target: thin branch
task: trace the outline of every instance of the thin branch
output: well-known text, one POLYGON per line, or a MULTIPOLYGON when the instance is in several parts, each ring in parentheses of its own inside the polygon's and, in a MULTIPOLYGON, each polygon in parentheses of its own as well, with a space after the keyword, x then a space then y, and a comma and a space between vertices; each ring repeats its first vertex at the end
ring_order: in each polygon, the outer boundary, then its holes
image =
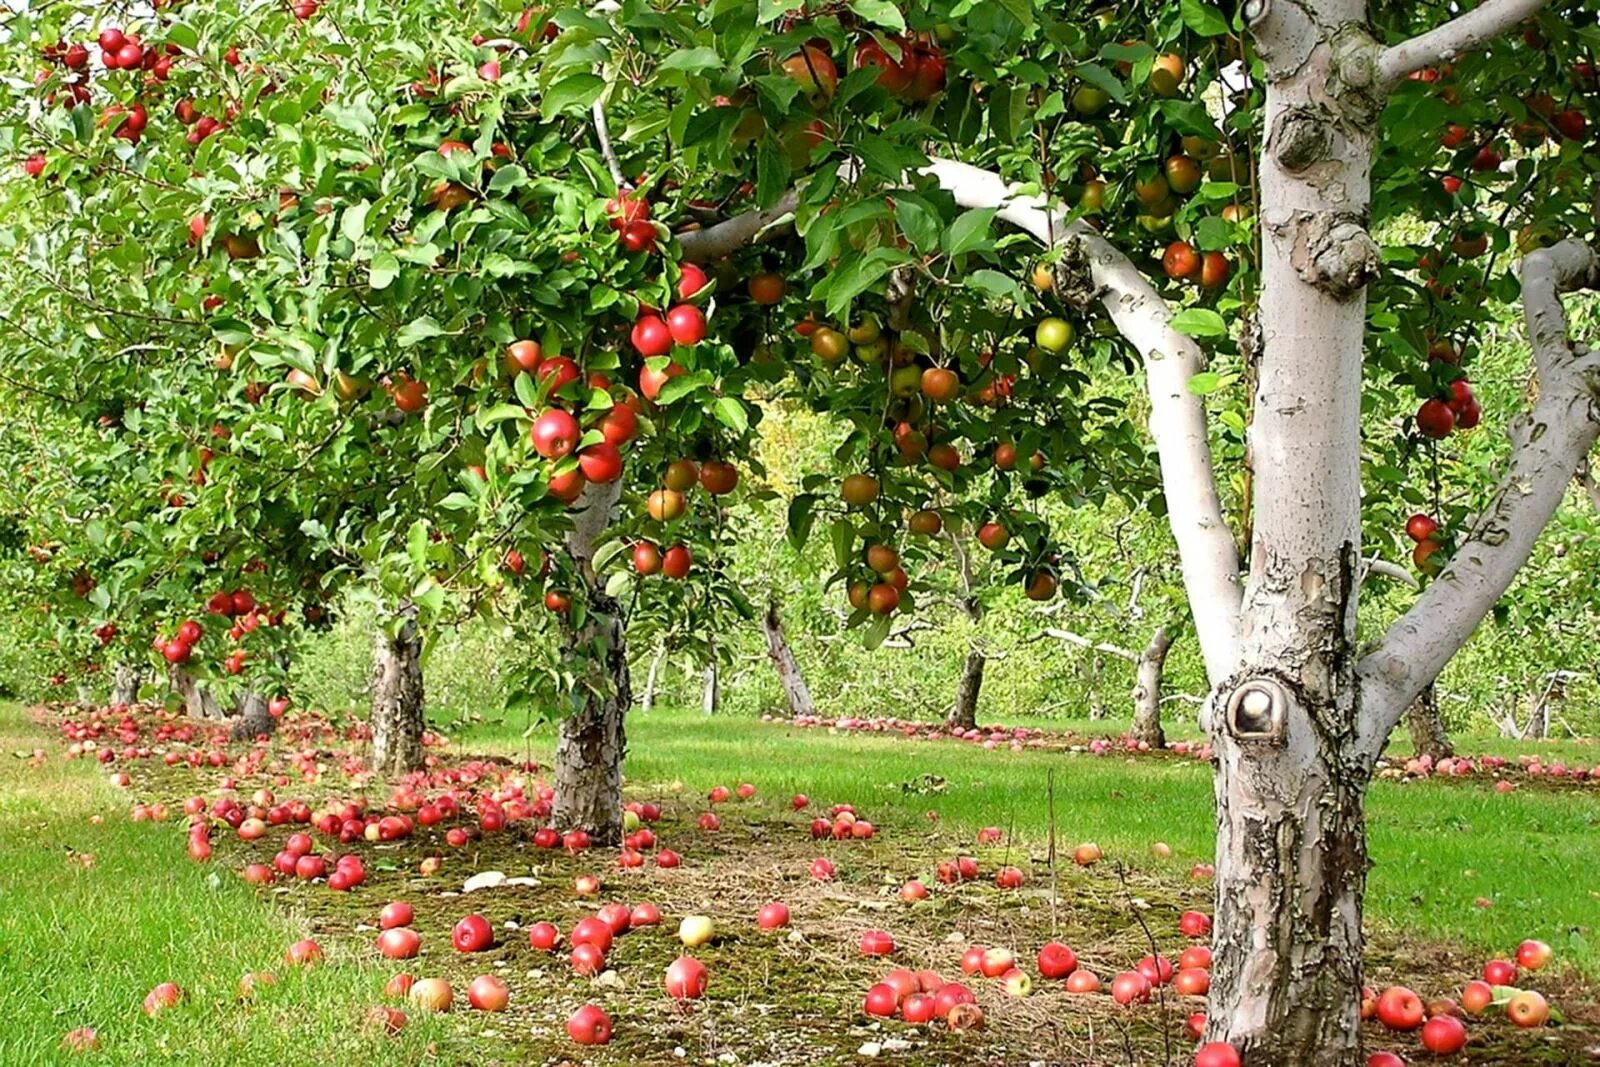
POLYGON ((1363 702, 1358 742, 1364 755, 1374 760, 1407 707, 1459 649, 1506 590, 1531 553, 1533 545, 1561 503, 1582 462, 1600 439, 1600 354, 1570 340, 1561 294, 1600 287, 1600 254, 1580 241, 1568 240, 1528 255, 1521 266, 1524 309, 1540 394, 1532 410, 1510 428, 1513 447, 1503 476, 1486 509, 1478 516, 1442 574, 1390 628, 1377 648, 1359 663, 1363 702))
POLYGON ((1137 653, 1105 642, 1096 643, 1091 639, 1077 633, 1057 628, 1046 628, 1042 634, 1085 649, 1109 654, 1136 664, 1139 658, 1137 653))
POLYGON ((1384 85, 1392 85, 1414 72, 1434 64, 1453 59, 1461 53, 1477 48, 1505 33, 1546 6, 1549 0, 1485 0, 1476 7, 1432 30, 1383 50, 1378 59, 1378 74, 1384 85))
POLYGON ((1421 590, 1420 582, 1413 573, 1399 565, 1375 557, 1367 562, 1362 578, 1363 582, 1367 576, 1375 575, 1388 578, 1405 585, 1414 590, 1421 590))
POLYGON ((599 148, 608 170, 620 193, 626 190, 630 184, 626 180, 612 144, 605 112, 603 99, 597 99, 592 107, 593 124, 599 148))

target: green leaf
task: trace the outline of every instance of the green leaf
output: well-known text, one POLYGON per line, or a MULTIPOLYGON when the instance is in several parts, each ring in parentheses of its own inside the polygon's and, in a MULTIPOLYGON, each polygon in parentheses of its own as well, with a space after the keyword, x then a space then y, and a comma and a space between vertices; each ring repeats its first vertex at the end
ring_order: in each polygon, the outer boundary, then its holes
POLYGON ((682 71, 688 73, 698 73, 722 67, 722 60, 714 48, 704 46, 691 49, 682 49, 675 51, 659 64, 658 71, 682 71))
POLYGON ((973 272, 962 279, 965 285, 997 298, 1009 299, 1020 302, 1025 299, 1023 291, 1015 279, 999 271, 985 268, 973 272))
POLYGON ((396 342, 401 347, 411 347, 427 339, 443 335, 446 331, 429 316, 421 316, 401 327, 396 336, 396 342))
POLYGON ((1191 377, 1187 384, 1187 388, 1190 393, 1197 396, 1205 396, 1218 391, 1235 381, 1237 376, 1221 374, 1211 371, 1203 371, 1191 377))
POLYGON ((1100 64, 1078 64, 1073 69, 1073 73, 1085 83, 1104 91, 1114 100, 1120 103, 1127 100, 1127 90, 1123 83, 1112 71, 1100 64))
POLYGON ((943 249, 949 256, 991 247, 993 243, 990 233, 991 223, 997 209, 983 208, 966 211, 952 223, 941 239, 943 249))
POLYGON ((369 265, 368 284, 373 290, 381 290, 385 288, 392 282, 399 272, 400 266, 399 262, 393 254, 388 252, 381 252, 374 256, 369 265))
POLYGON ((796 496, 790 501, 787 511, 787 534, 790 542, 797 550, 803 547, 809 537, 815 517, 814 505, 817 499, 814 494, 803 493, 796 496))
POLYGON ((570 110, 581 110, 589 108, 601 95, 606 87, 603 78, 591 73, 580 73, 564 78, 550 87, 541 97, 541 111, 550 118, 570 110))
POLYGON ((495 173, 489 184, 489 192, 494 193, 503 193, 516 189, 528 183, 528 173, 519 165, 513 164, 500 167, 495 173))
POLYGON ((895 197, 895 220, 901 231, 918 252, 929 253, 937 248, 941 231, 941 221, 937 212, 927 201, 919 197, 898 192, 895 197))
POLYGON ((789 186, 789 171, 788 164, 778 146, 769 139, 763 139, 758 148, 756 171, 756 196, 758 205, 768 209, 781 198, 789 186))
POLYGON ((841 517, 832 523, 830 531, 836 566, 841 571, 849 567, 852 560, 852 553, 855 537, 854 527, 849 519, 841 517))
POLYGON ((1228 34, 1229 29, 1228 22, 1218 9, 1202 0, 1180 0, 1180 13, 1184 24, 1195 33, 1205 36, 1216 36, 1228 34))
POLYGON ((1227 337, 1227 327, 1223 317, 1214 310, 1203 308, 1186 308, 1174 314, 1169 325, 1176 331, 1192 337, 1227 337))
POLYGON ((849 6, 852 11, 866 21, 883 27, 893 32, 904 32, 906 25, 902 14, 896 5, 885 0, 850 0, 849 6))
POLYGON ((880 647, 889 634, 891 623, 891 615, 877 615, 872 618, 863 631, 863 646, 868 651, 874 651, 880 647))
POLYGON ((743 403, 737 397, 723 396, 716 401, 713 410, 717 419, 730 429, 739 434, 745 433, 749 428, 748 414, 743 403))
POLYGON ((362 200, 345 209, 341 219, 340 233, 347 239, 354 243, 359 242, 366 234, 366 220, 371 207, 370 201, 362 200))

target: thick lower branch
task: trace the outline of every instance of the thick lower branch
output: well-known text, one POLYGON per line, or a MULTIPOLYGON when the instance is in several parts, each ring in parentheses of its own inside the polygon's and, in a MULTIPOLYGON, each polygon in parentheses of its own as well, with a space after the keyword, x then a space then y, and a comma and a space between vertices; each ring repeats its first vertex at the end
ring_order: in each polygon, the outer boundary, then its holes
POLYGON ((1410 74, 1429 66, 1454 58, 1464 52, 1475 49, 1502 35, 1546 6, 1549 0, 1484 0, 1474 8, 1432 30, 1383 50, 1378 60, 1379 76, 1384 85, 1393 85, 1410 74))
POLYGON ((1524 308, 1538 378, 1539 398, 1534 408, 1511 431, 1514 447, 1493 498, 1477 519, 1442 574, 1389 630, 1378 647, 1359 663, 1362 691, 1361 748, 1364 756, 1374 760, 1407 706, 1456 653, 1503 594, 1530 555, 1533 545, 1562 501, 1581 464, 1600 438, 1600 355, 1569 340, 1561 294, 1600 285, 1600 255, 1580 241, 1570 240, 1528 255, 1522 269, 1524 308))

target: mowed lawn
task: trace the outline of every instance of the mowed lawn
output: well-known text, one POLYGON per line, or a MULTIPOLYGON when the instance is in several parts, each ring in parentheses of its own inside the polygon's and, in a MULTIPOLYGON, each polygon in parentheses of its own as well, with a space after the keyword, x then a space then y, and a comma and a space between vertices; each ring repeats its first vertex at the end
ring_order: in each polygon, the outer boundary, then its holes
POLYGON ((263 906, 259 895, 229 870, 187 859, 182 811, 159 826, 128 821, 129 795, 109 784, 108 774, 88 760, 66 761, 62 744, 29 723, 20 707, 0 704, 0 923, 0 1066, 17 1067, 60 1063, 221 1065, 433 1063, 426 1048, 440 1023, 415 1013, 405 1033, 393 1038, 362 1030, 363 1017, 391 969, 355 958, 297 974, 282 959, 285 947, 308 933, 304 922, 286 910, 263 906), (145 993, 162 981, 175 981, 185 990, 186 1002, 154 1019, 139 1012, 145 993), (247 1011, 237 1000, 238 981, 246 972, 275 972, 279 983, 262 991, 247 1011), (62 1035, 82 1025, 97 1028, 102 1051, 77 1055, 62 1049, 62 1035), (48 759, 34 767, 27 756, 42 746, 48 759))
MULTIPOLYGON (((1052 786, 1057 841, 1066 850, 1092 839, 1112 858, 1185 877, 1195 863, 1213 860, 1214 822, 1210 767, 1195 760, 984 749, 969 743, 910 741, 898 734, 843 732, 661 709, 629 717, 627 776, 631 789, 674 786, 701 794, 714 785, 749 781, 770 796, 805 792, 815 804, 851 803, 879 823, 915 824, 937 811, 940 824, 970 842, 979 827, 998 826, 1038 857, 1048 849, 1052 786), (1159 861, 1150 851, 1157 840, 1171 845, 1172 858, 1159 861)), ((1545 941, 1593 980, 1600 971, 1600 786, 1554 790, 1521 780, 1513 793, 1496 793, 1487 780, 1373 784, 1368 804, 1372 867, 1368 895, 1368 923, 1502 954, 1529 937, 1545 941)), ((549 730, 523 738, 517 725, 462 728, 453 734, 461 746, 548 759, 549 730)), ((1588 766, 1600 764, 1600 746, 1577 744, 1511 744, 1483 736, 1457 739, 1462 754, 1533 754, 1588 766)), ((1090 735, 1116 734, 1125 722, 1051 722, 1090 735)))

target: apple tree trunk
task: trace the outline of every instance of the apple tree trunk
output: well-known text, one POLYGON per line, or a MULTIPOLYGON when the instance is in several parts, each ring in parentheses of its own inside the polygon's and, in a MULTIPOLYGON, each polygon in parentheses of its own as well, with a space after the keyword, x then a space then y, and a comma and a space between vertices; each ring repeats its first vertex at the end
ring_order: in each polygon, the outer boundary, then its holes
POLYGON ((169 684, 179 699, 187 715, 193 718, 206 719, 221 719, 223 714, 213 691, 183 666, 174 664, 169 667, 169 684))
POLYGON ((620 481, 606 485, 591 483, 584 490, 566 545, 576 563, 586 586, 583 620, 567 632, 567 654, 577 668, 569 713, 560 721, 556 754, 554 824, 563 829, 583 828, 597 845, 616 845, 622 837, 622 768, 626 750, 624 720, 632 701, 623 606, 605 592, 604 582, 594 574, 592 561, 620 494, 620 481))
POLYGON ((652 655, 646 678, 646 682, 641 701, 641 710, 647 712, 653 709, 656 699, 661 671, 667 656, 667 647, 664 641, 658 643, 652 655))
POLYGON ((140 688, 143 678, 143 670, 139 664, 128 662, 117 662, 113 670, 113 681, 109 701, 113 705, 130 705, 137 702, 140 688))
POLYGON ((398 631, 392 633, 382 622, 375 628, 371 718, 373 769, 382 776, 399 776, 422 767, 424 759, 422 736, 425 726, 425 692, 421 660, 422 644, 413 609, 403 609, 398 631))
POLYGON ((769 655, 782 687, 789 712, 794 717, 815 715, 815 706, 799 664, 786 638, 779 613, 779 604, 776 598, 771 598, 762 621, 769 655))
POLYGON ((980 649, 970 648, 966 654, 958 683, 955 701, 947 718, 947 726, 952 729, 970 730, 977 727, 977 710, 987 658, 980 649))
POLYGON ((1427 756, 1436 761, 1453 756, 1453 747, 1442 720, 1435 685, 1429 684, 1410 706, 1406 714, 1406 724, 1416 752, 1418 756, 1427 756))
POLYGON ((1161 627, 1156 630, 1149 643, 1139 656, 1136 667, 1136 681, 1133 693, 1134 710, 1131 735, 1136 740, 1157 748, 1164 746, 1165 740, 1160 718, 1160 707, 1164 667, 1173 639, 1166 627, 1161 627))
POLYGON ((1257 458, 1255 512, 1236 669, 1214 688, 1207 710, 1218 761, 1215 788, 1218 823, 1213 975, 1207 1039, 1234 1043, 1249 1066, 1353 1067, 1360 1062, 1359 995, 1362 973, 1362 902, 1368 861, 1363 806, 1371 766, 1357 742, 1356 610, 1360 568, 1360 406, 1366 282, 1377 267, 1377 245, 1366 232, 1378 94, 1372 84, 1376 44, 1365 30, 1361 0, 1315 0, 1312 16, 1296 4, 1255 4, 1251 27, 1268 74, 1265 102, 1266 139, 1259 162, 1261 255, 1260 354, 1250 445, 1257 458))
POLYGON ((230 725, 230 737, 235 740, 246 740, 273 734, 276 728, 276 720, 269 714, 267 697, 253 689, 247 689, 240 697, 236 714, 230 725))
POLYGON ((708 649, 708 658, 703 673, 702 696, 702 712, 707 716, 715 715, 719 709, 721 692, 721 673, 716 657, 716 642, 712 641, 708 649))

